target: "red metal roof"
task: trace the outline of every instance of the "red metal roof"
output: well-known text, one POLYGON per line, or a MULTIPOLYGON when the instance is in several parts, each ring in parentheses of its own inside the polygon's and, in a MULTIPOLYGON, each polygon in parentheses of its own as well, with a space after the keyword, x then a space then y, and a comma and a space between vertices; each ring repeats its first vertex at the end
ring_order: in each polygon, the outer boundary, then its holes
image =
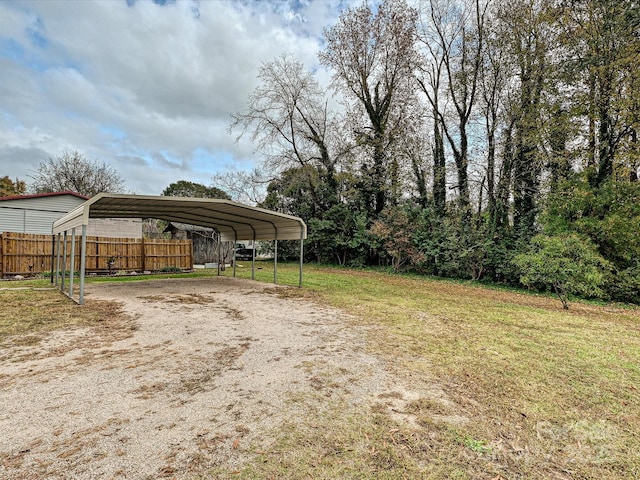
POLYGON ((4 197, 0 197, 0 201, 13 200, 17 200, 33 198, 40 198, 44 197, 66 195, 70 195, 86 200, 88 200, 90 197, 83 195, 79 194, 79 193, 67 190, 68 191, 54 192, 50 192, 37 194, 21 195, 10 196, 4 197))

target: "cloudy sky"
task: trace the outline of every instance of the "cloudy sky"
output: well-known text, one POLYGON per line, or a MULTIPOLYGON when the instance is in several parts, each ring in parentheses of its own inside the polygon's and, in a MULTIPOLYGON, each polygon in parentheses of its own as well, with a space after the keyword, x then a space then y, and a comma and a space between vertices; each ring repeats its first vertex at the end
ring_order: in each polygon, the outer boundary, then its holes
MULTIPOLYGON (((125 180, 129 193, 158 194, 172 182, 183 179, 210 185, 213 173, 251 169, 261 156, 247 140, 236 143, 236 135, 228 132, 231 114, 242 110, 251 91, 255 88, 257 71, 262 61, 269 61, 285 52, 293 54, 309 68, 317 69, 317 53, 321 47, 323 28, 333 25, 350 0, 202 0, 198 1, 134 0, 55 0, 25 1, 0 1, 0 177, 7 175, 29 182, 38 164, 69 149, 112 165, 125 180)), ((320 71, 320 77, 328 78, 328 73, 320 71)))

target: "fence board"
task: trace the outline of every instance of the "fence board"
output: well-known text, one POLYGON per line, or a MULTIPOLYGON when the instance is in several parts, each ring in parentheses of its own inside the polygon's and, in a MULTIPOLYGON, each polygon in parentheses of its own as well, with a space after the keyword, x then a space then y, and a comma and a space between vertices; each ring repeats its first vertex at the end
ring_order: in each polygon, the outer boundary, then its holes
MULTIPOLYGON (((160 270, 167 267, 175 267, 181 269, 191 269, 193 265, 192 240, 153 240, 134 238, 93 237, 87 236, 86 272, 92 272, 160 270)), ((0 234, 0 276, 15 275, 26 275, 51 271, 52 236, 7 232, 0 234)), ((81 236, 77 234, 75 250, 75 265, 78 270, 80 265, 81 236)), ((67 235, 67 256, 65 269, 70 269, 71 236, 67 235)), ((61 253, 64 242, 60 241, 61 253)))

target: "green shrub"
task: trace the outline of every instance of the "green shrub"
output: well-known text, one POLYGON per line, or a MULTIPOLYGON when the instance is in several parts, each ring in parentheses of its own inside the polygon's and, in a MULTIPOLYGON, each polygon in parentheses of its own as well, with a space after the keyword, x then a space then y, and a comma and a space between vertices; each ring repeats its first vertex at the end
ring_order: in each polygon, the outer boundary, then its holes
POLYGON ((593 244, 589 239, 573 233, 550 236, 544 235, 538 235, 532 238, 529 251, 518 255, 514 257, 513 264, 520 270, 520 280, 523 285, 533 287, 549 289, 556 293, 562 302, 563 308, 568 309, 568 294, 574 294, 588 296, 603 296, 603 291, 601 287, 605 281, 606 272, 610 269, 608 262, 602 258, 593 244))
POLYGON ((182 271, 180 268, 173 266, 166 266, 168 267, 164 267, 159 271, 162 273, 178 273, 182 271))
POLYGON ((606 283, 604 287, 612 299, 631 303, 640 304, 640 263, 636 263, 636 265, 625 269, 614 272, 607 276, 606 283))

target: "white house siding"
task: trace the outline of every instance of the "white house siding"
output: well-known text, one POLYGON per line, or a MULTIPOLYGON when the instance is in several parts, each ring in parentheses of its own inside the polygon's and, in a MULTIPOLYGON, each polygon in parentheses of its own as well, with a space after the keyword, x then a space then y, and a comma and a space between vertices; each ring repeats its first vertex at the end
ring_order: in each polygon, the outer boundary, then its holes
MULTIPOLYGON (((67 213, 85 202, 85 199, 72 195, 64 194, 35 197, 27 197, 0 201, 0 232, 12 232, 38 234, 52 234, 52 223, 67 213)), ((90 219, 86 235, 122 238, 142 238, 142 219, 90 219)), ((76 231, 77 236, 82 232, 76 231)))
POLYGON ((41 234, 51 234, 52 224, 69 211, 84 203, 85 199, 69 195, 54 195, 56 196, 37 197, 7 200, 0 201, 0 232, 11 232, 41 234))

